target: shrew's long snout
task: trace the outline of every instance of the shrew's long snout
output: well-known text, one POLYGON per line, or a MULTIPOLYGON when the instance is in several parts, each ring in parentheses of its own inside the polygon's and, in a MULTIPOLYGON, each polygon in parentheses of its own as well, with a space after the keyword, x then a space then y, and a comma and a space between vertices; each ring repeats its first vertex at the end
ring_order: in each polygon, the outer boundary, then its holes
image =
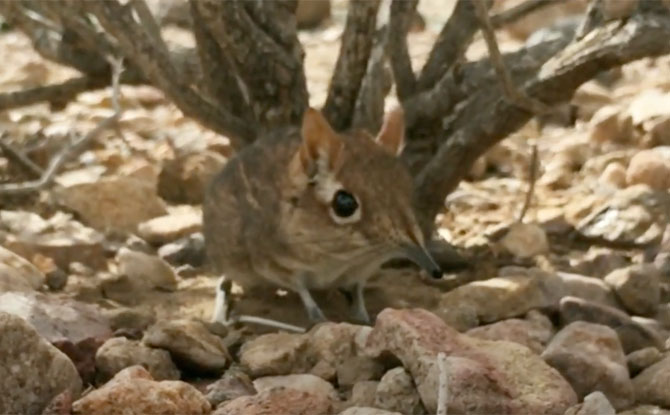
POLYGON ((420 246, 412 244, 407 244, 402 246, 402 250, 406 257, 425 270, 433 279, 440 279, 443 274, 442 270, 426 249, 420 246))

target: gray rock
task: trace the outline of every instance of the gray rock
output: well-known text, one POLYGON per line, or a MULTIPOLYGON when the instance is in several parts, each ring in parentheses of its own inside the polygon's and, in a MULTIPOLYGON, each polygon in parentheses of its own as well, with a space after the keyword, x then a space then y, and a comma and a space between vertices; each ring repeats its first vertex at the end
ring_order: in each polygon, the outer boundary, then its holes
POLYGON ((375 395, 375 407, 408 415, 423 414, 425 410, 422 405, 420 396, 417 391, 411 376, 404 368, 399 367, 390 370, 382 377, 377 387, 375 395))
POLYGON ((329 415, 334 413, 332 401, 326 397, 319 395, 314 395, 306 392, 288 388, 274 388, 263 392, 249 396, 243 396, 224 403, 217 408, 211 415, 265 414, 329 415))
POLYGON ((535 320, 519 319, 509 319, 476 328, 468 331, 466 335, 486 340, 502 340, 514 342, 525 346, 537 354, 541 353, 554 334, 553 326, 550 320, 546 316, 539 314, 544 318, 542 319, 535 317, 535 320))
POLYGON ((136 290, 159 289, 171 291, 175 290, 177 287, 178 280, 174 271, 170 265, 160 258, 156 256, 150 255, 140 252, 123 248, 118 252, 117 259, 119 266, 119 273, 128 277, 136 290))
POLYGON ((624 311, 603 305, 589 302, 580 298, 572 297, 564 297, 560 302, 560 314, 563 324, 568 324, 577 321, 583 321, 605 325, 614 329, 617 333, 621 341, 625 353, 629 353, 647 347, 655 347, 661 349, 663 346, 663 340, 660 334, 642 325, 635 321, 627 314, 624 311))
POLYGON ((374 406, 375 400, 376 391, 379 383, 378 381, 362 381, 356 383, 353 387, 351 392, 351 396, 348 403, 352 406, 365 407, 370 407, 374 406))
POLYGON ((68 298, 42 294, 37 292, 27 293, 9 292, 0 295, 0 310, 21 317, 31 324, 41 336, 59 349, 71 359, 84 382, 93 382, 95 374, 95 354, 99 346, 112 336, 112 332, 106 319, 102 314, 99 308, 93 305, 79 302, 68 298))
POLYGON ((284 388, 293 389, 309 393, 313 395, 319 396, 325 399, 329 399, 334 402, 338 400, 337 392, 333 386, 328 382, 317 376, 309 374, 292 374, 294 375, 272 376, 258 378, 253 381, 253 385, 259 393, 276 388, 284 388))
POLYGON ((648 367, 661 360, 663 356, 657 348, 653 347, 647 347, 633 352, 627 355, 626 360, 629 371, 632 377, 648 367))
POLYGON ((22 318, 5 312, 0 312, 0 390, 2 394, 0 400, 0 413, 7 414, 39 414, 48 405, 51 400, 64 391, 70 391, 75 397, 81 392, 82 382, 73 363, 59 350, 40 337, 36 330, 22 318))
POLYGON ((635 399, 622 347, 616 332, 610 328, 602 325, 584 322, 574 322, 565 327, 556 334, 541 356, 553 367, 559 370, 564 377, 568 380, 580 397, 584 397, 595 391, 600 391, 604 393, 615 408, 622 409, 631 405, 635 399))
POLYGON ((368 407, 354 406, 356 407, 351 407, 339 413, 339 415, 404 415, 398 412, 392 412, 385 410, 377 408, 372 407, 368 407))
POLYGON ((670 379, 670 357, 665 357, 664 359, 648 367, 633 379, 633 383, 635 390, 637 400, 639 403, 657 405, 664 407, 670 407, 670 379))
POLYGON ((26 259, 0 246, 0 293, 10 291, 30 291, 40 288, 45 282, 45 275, 26 259))
POLYGON ((618 306, 613 290, 604 282, 601 279, 582 275, 562 272, 558 272, 557 276, 561 279, 564 290, 562 295, 567 296, 572 296, 582 298, 589 301, 613 307, 618 306))
POLYGON ((613 288, 617 296, 621 302, 631 313, 635 314, 648 316, 653 315, 657 310, 660 300, 659 277, 659 272, 653 264, 639 264, 625 268, 616 270, 612 272, 605 277, 605 282, 613 288))
POLYGON ((194 267, 202 266, 205 262, 205 251, 204 238, 202 233, 198 232, 162 246, 158 249, 158 256, 173 265, 190 265, 194 267))
POLYGON ((110 379, 120 371, 128 367, 138 365, 143 366, 152 376, 156 380, 176 380, 180 378, 180 372, 171 360, 169 352, 159 349, 150 348, 143 345, 138 341, 133 340, 129 340, 123 337, 116 337, 108 340, 99 348, 96 354, 96 367, 101 381, 106 381, 110 379))
POLYGON ((189 370, 201 373, 222 373, 231 361, 228 351, 222 339, 209 331, 203 323, 193 320, 175 320, 173 321, 160 321, 148 329, 142 341, 145 345, 168 350, 176 364, 185 370, 189 370))
POLYGON ((618 415, 670 415, 670 410, 663 409, 657 406, 649 405, 640 405, 631 409, 618 413, 618 415))
POLYGON ((238 368, 230 367, 219 380, 207 386, 206 391, 206 396, 212 407, 216 407, 223 402, 243 396, 253 395, 257 393, 252 381, 248 375, 238 368))
POLYGON ((366 356, 352 356, 337 365, 336 371, 337 375, 338 385, 342 387, 352 386, 359 381, 372 380, 379 380, 384 373, 384 368, 383 364, 376 360, 366 356))
POLYGON ((158 245, 168 243, 193 233, 201 231, 202 227, 202 213, 200 209, 190 206, 182 206, 177 209, 171 210, 169 214, 153 218, 138 225, 137 230, 140 237, 152 244, 158 245))
POLYGON ((584 397, 583 403, 577 405, 568 409, 564 415, 615 415, 616 411, 603 393, 599 391, 595 391, 584 397))
POLYGON ((203 200, 204 191, 212 176, 222 168, 226 162, 226 158, 220 154, 212 151, 201 151, 180 155, 173 160, 166 162, 163 166, 158 179, 158 193, 165 200, 172 203, 200 204, 203 200))

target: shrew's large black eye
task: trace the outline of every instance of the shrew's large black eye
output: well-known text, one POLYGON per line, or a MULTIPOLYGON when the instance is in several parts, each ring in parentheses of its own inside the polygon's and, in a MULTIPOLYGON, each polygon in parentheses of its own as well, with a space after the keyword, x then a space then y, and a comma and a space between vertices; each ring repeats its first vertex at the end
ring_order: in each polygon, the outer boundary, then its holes
POLYGON ((333 211, 338 217, 345 218, 349 217, 355 213, 359 206, 354 196, 350 193, 344 190, 338 190, 333 197, 332 206, 333 211))

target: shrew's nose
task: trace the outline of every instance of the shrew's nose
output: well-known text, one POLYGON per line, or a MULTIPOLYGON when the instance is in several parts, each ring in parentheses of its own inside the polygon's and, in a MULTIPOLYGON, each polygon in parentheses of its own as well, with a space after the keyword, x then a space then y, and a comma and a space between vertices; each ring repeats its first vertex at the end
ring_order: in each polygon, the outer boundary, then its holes
POLYGON ((409 259, 425 270, 432 278, 437 279, 442 278, 443 272, 442 270, 426 249, 420 246, 412 244, 403 245, 403 250, 408 259, 409 259))

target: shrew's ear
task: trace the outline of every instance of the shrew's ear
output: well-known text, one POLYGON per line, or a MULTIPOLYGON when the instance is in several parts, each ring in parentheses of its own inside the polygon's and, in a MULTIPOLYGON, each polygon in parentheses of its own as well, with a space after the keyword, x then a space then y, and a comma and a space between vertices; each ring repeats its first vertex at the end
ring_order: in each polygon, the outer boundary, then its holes
POLYGON ((312 177, 319 172, 324 173, 331 171, 336 170, 340 159, 343 142, 332 128, 321 112, 312 108, 308 108, 305 112, 303 116, 301 133, 302 137, 302 142, 299 152, 300 160, 303 168, 309 177, 312 177))
POLYGON ((386 150, 395 156, 397 156, 402 152, 404 144, 405 127, 404 118, 404 113, 402 107, 398 106, 389 112, 386 116, 380 131, 375 139, 377 143, 386 150))

